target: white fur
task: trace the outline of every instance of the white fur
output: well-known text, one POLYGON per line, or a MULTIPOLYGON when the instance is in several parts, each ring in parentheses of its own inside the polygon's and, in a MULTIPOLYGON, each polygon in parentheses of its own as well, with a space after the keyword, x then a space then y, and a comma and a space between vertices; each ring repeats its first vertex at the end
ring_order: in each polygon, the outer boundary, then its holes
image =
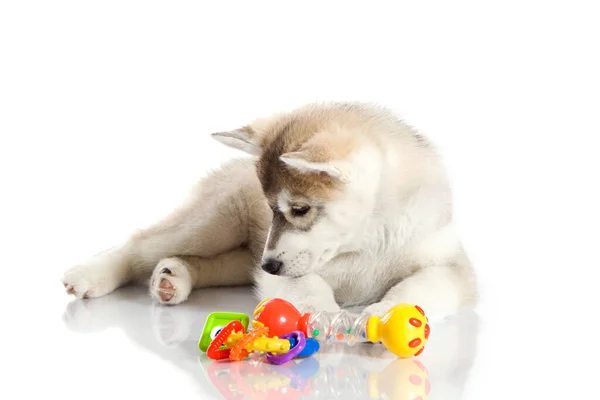
POLYGON ((83 298, 100 297, 113 291, 125 281, 127 273, 122 257, 118 249, 109 249, 94 256, 85 263, 76 266, 68 270, 63 277, 63 284, 68 293, 74 294, 78 298, 83 298))
MULTIPOLYGON (((334 132, 312 139, 310 146, 319 146, 319 140, 325 140, 325 150, 335 142, 337 147, 330 148, 334 162, 314 161, 289 152, 282 159, 287 165, 307 174, 322 170, 341 181, 342 193, 325 200, 318 200, 324 211, 323 216, 306 232, 291 229, 282 234, 274 249, 265 249, 272 215, 252 160, 245 159, 235 160, 203 179, 188 201, 164 220, 132 237, 126 244, 66 272, 63 280, 68 291, 78 296, 98 297, 128 282, 142 282, 150 285, 150 293, 158 302, 172 304, 185 300, 194 287, 254 284, 258 300, 267 297, 283 297, 293 302, 302 310, 337 310, 341 307, 367 306, 366 311, 380 314, 396 303, 406 302, 421 305, 432 321, 452 315, 462 307, 474 305, 477 295, 474 272, 453 226, 450 190, 440 161, 432 145, 388 111, 377 107, 353 104, 310 105, 253 128, 214 135, 220 142, 259 157, 262 136, 290 121, 309 121, 322 132, 334 132), (261 260, 276 258, 283 262, 282 276, 270 275, 259 268, 261 260), (159 284, 165 278, 176 288, 176 296, 167 301, 161 300, 159 284), (167 266, 173 274, 160 272, 167 266)), ((287 213, 294 195, 281 188, 276 201, 280 212, 287 213)))

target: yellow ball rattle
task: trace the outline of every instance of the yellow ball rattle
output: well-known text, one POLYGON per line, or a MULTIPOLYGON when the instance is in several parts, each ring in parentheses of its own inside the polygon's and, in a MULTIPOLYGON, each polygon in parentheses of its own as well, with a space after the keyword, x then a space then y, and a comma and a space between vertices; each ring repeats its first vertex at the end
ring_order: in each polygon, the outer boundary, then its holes
POLYGON ((407 304, 400 304, 393 307, 384 314, 381 318, 377 316, 370 316, 367 322, 366 331, 366 338, 372 342, 380 342, 392 353, 401 358, 406 358, 419 355, 423 352, 425 344, 429 338, 430 330, 428 323, 428 319, 425 315, 424 311, 418 306, 407 304))

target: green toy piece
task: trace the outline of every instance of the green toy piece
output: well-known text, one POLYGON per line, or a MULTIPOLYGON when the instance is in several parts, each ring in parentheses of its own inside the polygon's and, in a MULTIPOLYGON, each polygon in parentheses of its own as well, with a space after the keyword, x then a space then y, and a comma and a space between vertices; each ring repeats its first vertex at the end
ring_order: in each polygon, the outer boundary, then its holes
POLYGON ((248 329, 248 325, 250 320, 248 315, 242 313, 222 312, 215 312, 210 314, 209 314, 206 320, 201 337, 198 344, 199 349, 203 352, 206 352, 212 341, 225 326, 231 321, 236 320, 240 321, 244 327, 246 332, 248 329))

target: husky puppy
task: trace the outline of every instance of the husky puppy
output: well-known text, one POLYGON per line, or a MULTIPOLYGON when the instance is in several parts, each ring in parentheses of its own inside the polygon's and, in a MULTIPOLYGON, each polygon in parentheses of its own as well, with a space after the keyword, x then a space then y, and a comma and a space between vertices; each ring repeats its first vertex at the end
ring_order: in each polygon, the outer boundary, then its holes
POLYGON ((215 140, 250 155, 230 162, 201 180, 193 189, 187 201, 157 224, 134 234, 123 244, 99 254, 67 271, 62 279, 67 292, 79 298, 91 298, 105 295, 125 284, 146 283, 153 299, 162 304, 176 304, 185 300, 193 289, 215 286, 253 285, 258 300, 269 297, 280 297, 290 301, 303 311, 328 310, 360 306, 367 312, 381 314, 397 303, 411 303, 421 306, 432 321, 453 315, 463 307, 474 305, 477 297, 475 274, 457 234, 453 228, 451 192, 442 164, 432 143, 386 109, 367 103, 343 103, 312 104, 256 121, 234 130, 212 134, 215 140))

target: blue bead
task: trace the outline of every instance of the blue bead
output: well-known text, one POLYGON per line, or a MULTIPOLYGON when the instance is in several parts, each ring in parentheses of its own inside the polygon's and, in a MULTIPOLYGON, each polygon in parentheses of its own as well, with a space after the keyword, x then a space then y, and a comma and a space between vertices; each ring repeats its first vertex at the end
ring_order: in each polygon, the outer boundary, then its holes
POLYGON ((319 342, 316 339, 312 338, 307 338, 306 340, 306 344, 303 350, 299 353, 297 357, 309 357, 316 353, 320 348, 319 342))

